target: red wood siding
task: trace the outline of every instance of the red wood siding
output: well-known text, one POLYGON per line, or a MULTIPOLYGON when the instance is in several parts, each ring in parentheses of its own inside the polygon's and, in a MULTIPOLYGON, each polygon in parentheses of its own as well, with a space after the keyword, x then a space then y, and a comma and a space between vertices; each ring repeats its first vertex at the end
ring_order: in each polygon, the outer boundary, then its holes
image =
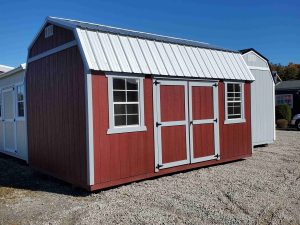
POLYGON ((194 125, 193 128, 193 141, 194 157, 196 158, 214 155, 214 125, 212 124, 200 124, 198 125, 194 125))
MULTIPOLYGON (((109 127, 107 79, 103 72, 92 71, 92 77, 94 140, 94 159, 95 185, 90 186, 90 190, 94 190, 121 184, 134 181, 176 172, 204 166, 212 165, 247 157, 251 155, 250 105, 250 85, 245 83, 245 109, 246 123, 224 125, 224 84, 220 83, 219 87, 220 139, 221 160, 214 160, 169 168, 161 170, 155 174, 154 161, 154 141, 152 85, 152 81, 149 77, 144 80, 144 90, 145 94, 144 98, 145 108, 145 124, 148 130, 144 132, 138 132, 107 135, 107 130, 109 127)), ((179 145, 176 141, 185 143, 185 139, 176 136, 181 132, 176 130, 174 134, 170 131, 173 140, 179 145)), ((208 134, 213 132, 212 124, 207 127, 201 127, 199 132, 208 134)), ((213 143, 213 139, 209 139, 205 145, 211 146, 203 154, 207 155, 211 154, 213 143)), ((198 143, 200 148, 204 148, 203 144, 198 143)), ((173 146, 164 146, 171 148, 173 146)), ((171 102, 171 99, 166 102, 171 102)))
POLYGON ((181 125, 182 126, 175 126, 163 127, 161 128, 162 138, 161 136, 162 142, 162 162, 165 163, 174 162, 182 160, 184 160, 187 158, 186 155, 186 127, 181 125))
POLYGON ((73 31, 54 25, 53 26, 53 36, 46 38, 45 39, 44 28, 49 25, 49 23, 45 25, 45 26, 35 42, 31 48, 29 52, 29 57, 32 57, 37 55, 41 53, 59 46, 71 41, 75 39, 74 36, 73 31))
POLYGON ((193 116, 193 120, 210 119, 214 118, 213 113, 213 88, 211 87, 194 86, 193 88, 192 86, 192 105, 193 107, 192 112, 193 116))
POLYGON ((101 72, 93 72, 92 78, 93 106, 94 139, 94 153, 95 175, 95 182, 96 184, 114 181, 146 174, 154 171, 154 148, 153 125, 152 89, 152 79, 144 79, 144 86, 145 124, 148 131, 117 134, 106 134, 109 127, 108 112, 108 99, 107 78, 101 72))
POLYGON ((184 86, 166 85, 161 85, 160 88, 160 96, 164 96, 160 100, 161 116, 161 120, 162 122, 171 121, 178 121, 185 120, 185 91, 184 86))
POLYGON ((85 93, 85 85, 83 65, 78 48, 73 47, 28 64, 26 73, 27 101, 28 146, 29 150, 29 165, 49 174, 74 184, 86 186, 87 182, 86 143, 85 93))
POLYGON ((250 88, 250 84, 246 83, 244 86, 244 95, 245 117, 246 121, 245 123, 229 124, 224 124, 225 116, 225 98, 224 91, 225 87, 224 83, 219 83, 219 110, 220 128, 219 126, 220 134, 220 150, 222 158, 229 158, 243 155, 247 154, 251 154, 252 150, 251 141, 251 109, 250 88))

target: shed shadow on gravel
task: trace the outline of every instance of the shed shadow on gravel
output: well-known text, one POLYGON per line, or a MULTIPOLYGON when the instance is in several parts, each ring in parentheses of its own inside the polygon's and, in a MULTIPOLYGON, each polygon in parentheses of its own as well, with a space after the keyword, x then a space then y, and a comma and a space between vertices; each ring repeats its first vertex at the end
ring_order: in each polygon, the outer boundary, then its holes
MULTIPOLYGON (((22 190, 39 191, 60 194, 72 196, 77 197, 83 197, 88 196, 93 193, 99 193, 103 191, 114 189, 125 185, 129 185, 132 183, 137 183, 145 181, 143 180, 136 181, 127 184, 123 184, 111 187, 105 188, 101 190, 96 190, 92 192, 85 191, 84 189, 74 187, 67 183, 60 180, 36 171, 31 168, 27 165, 25 161, 17 159, 7 155, 0 153, 0 198, 7 194, 7 190, 2 190, 3 188, 24 189, 22 190)), ((151 180, 158 179, 162 177, 167 177, 172 176, 175 174, 182 174, 201 169, 209 167, 213 167, 227 164, 245 160, 246 159, 241 159, 237 160, 214 165, 204 166, 200 168, 195 168, 184 171, 180 171, 168 174, 166 174, 156 177, 146 179, 151 180)))
POLYGON ((73 187, 70 185, 64 182, 44 174, 35 171, 27 165, 25 161, 14 158, 1 153, 0 154, 0 198, 5 197, 14 191, 10 189, 15 189, 46 192, 72 196, 77 197, 81 197, 88 196, 90 193, 82 189, 73 187))

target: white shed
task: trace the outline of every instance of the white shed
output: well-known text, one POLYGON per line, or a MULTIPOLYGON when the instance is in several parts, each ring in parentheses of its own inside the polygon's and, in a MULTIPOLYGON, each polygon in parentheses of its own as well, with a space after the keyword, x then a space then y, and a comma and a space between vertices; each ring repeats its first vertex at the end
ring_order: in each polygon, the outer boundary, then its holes
POLYGON ((261 55, 260 53, 253 49, 247 49, 241 50, 244 59, 250 70, 255 78, 255 81, 251 85, 251 104, 252 136, 252 140, 253 146, 273 143, 275 139, 275 85, 271 71, 269 66, 268 59, 261 55))
POLYGON ((0 140, 0 152, 9 155, 28 161, 27 140, 27 133, 25 111, 25 89, 24 85, 25 71, 26 67, 25 64, 20 65, 20 66, 1 74, 0 75, 0 140))

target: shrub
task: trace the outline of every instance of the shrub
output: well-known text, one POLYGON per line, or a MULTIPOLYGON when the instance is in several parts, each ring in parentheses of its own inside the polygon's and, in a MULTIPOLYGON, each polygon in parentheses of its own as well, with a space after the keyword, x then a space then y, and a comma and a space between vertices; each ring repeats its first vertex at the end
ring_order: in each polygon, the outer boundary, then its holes
POLYGON ((288 126, 288 121, 285 119, 278 119, 277 121, 276 119, 276 124, 278 128, 287 128, 288 126))
POLYGON ((284 120, 290 121, 291 119, 291 109, 288 104, 285 104, 281 105, 277 105, 275 109, 276 115, 276 120, 282 119, 286 119, 284 120))

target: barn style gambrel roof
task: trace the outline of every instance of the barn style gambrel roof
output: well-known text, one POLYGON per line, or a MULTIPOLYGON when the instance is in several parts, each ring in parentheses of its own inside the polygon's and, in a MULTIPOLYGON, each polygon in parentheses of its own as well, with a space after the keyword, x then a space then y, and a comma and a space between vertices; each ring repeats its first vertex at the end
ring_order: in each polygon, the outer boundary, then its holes
MULTIPOLYGON (((229 50, 201 42, 158 35, 95 24, 74 20, 52 17, 47 17, 45 22, 37 36, 42 32, 45 24, 49 23, 69 29, 73 30, 85 64, 88 70, 98 70, 106 72, 121 72, 139 74, 149 74, 157 76, 165 76, 195 78, 255 81, 240 52, 229 50)), ((32 46, 36 39, 35 38, 29 48, 32 46)))

